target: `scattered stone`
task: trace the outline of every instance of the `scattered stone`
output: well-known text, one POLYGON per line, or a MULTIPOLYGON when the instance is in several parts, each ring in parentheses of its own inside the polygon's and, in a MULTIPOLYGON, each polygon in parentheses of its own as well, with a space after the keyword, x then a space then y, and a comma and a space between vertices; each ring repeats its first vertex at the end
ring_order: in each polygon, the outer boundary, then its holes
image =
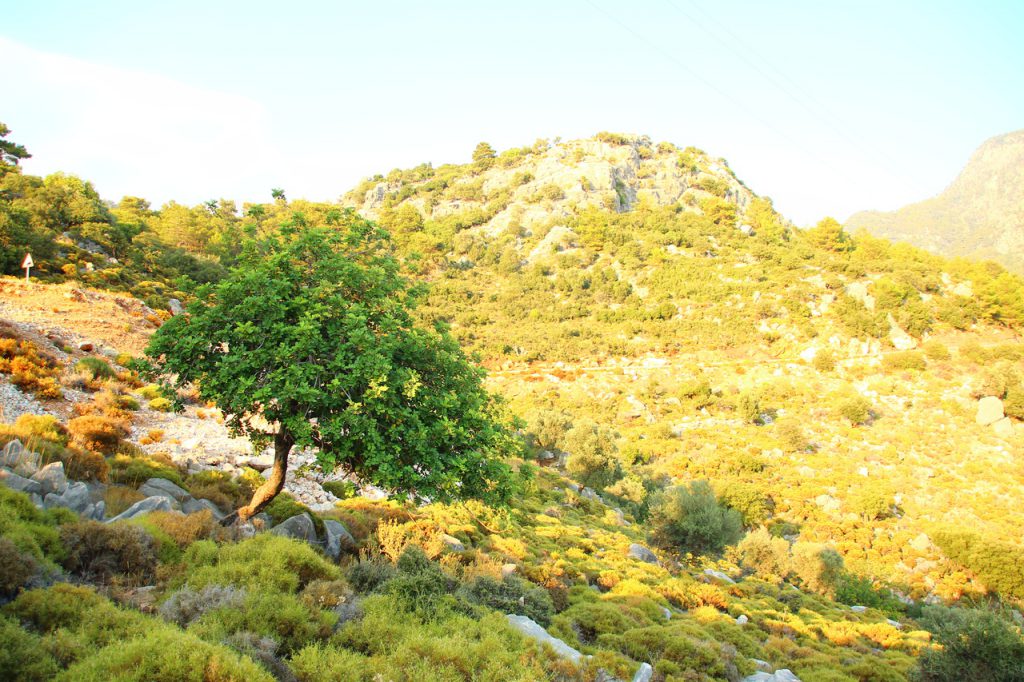
POLYGON ((13 439, 5 446, 0 460, 0 465, 14 468, 20 461, 25 449, 21 441, 17 439, 13 439))
POLYGON ((442 534, 440 538, 447 548, 452 551, 457 552, 465 551, 465 547, 463 543, 456 538, 450 535, 442 534))
POLYGON ((899 622, 892 619, 891 619, 886 618, 886 623, 893 627, 897 629, 902 629, 902 624, 899 622))
POLYGON ((1008 439, 1014 436, 1014 429, 1012 421, 1009 417, 1005 417, 992 424, 994 432, 999 437, 1008 439))
POLYGON ((528 617, 509 614, 506 617, 511 625, 522 634, 540 643, 549 645, 558 655, 576 664, 581 662, 583 655, 560 639, 551 636, 544 628, 528 617))
POLYGON ((736 623, 741 626, 742 626, 748 623, 749 621, 748 617, 744 614, 742 614, 736 618, 736 623))
POLYGON ((170 498, 163 496, 154 496, 143 499, 137 502, 120 514, 112 518, 108 522, 110 523, 127 520, 143 514, 155 511, 172 511, 173 507, 170 498))
POLYGON ((593 490, 585 486, 580 492, 580 496, 586 499, 603 504, 603 501, 597 493, 593 490))
POLYGON ((44 495, 51 493, 61 494, 65 492, 68 486, 68 482, 65 474, 63 462, 53 462, 43 467, 32 476, 32 480, 39 482, 42 489, 41 494, 44 495))
POLYGON ((280 524, 272 528, 270 532, 274 534, 295 539, 302 540, 314 545, 318 543, 318 539, 314 523, 308 513, 303 513, 287 519, 280 524))
POLYGON ((0 481, 10 489, 28 494, 42 494, 42 485, 38 481, 23 477, 4 468, 0 470, 0 481))
POLYGON ((173 316, 177 316, 185 312, 184 308, 180 300, 175 298, 171 298, 167 300, 168 309, 173 316))
POLYGON ((81 515, 85 515, 87 510, 92 506, 90 492, 88 486, 82 482, 75 482, 68 485, 67 489, 61 494, 51 493, 43 497, 43 506, 48 509, 56 507, 65 507, 81 515))
POLYGON ((932 543, 928 535, 924 533, 921 533, 908 543, 909 547, 917 552, 924 553, 930 550, 932 543))
POLYGON ((181 511, 186 514, 192 514, 206 510, 210 511, 215 519, 219 520, 224 518, 225 514, 212 502, 206 499, 190 497, 181 503, 181 511))
POLYGON ((735 584, 735 580, 723 572, 709 568, 704 570, 704 575, 708 576, 714 582, 722 584, 735 584))
POLYGON ((867 608, 866 606, 859 605, 855 605, 850 607, 850 610, 856 613, 862 613, 866 612, 867 608))
POLYGON ((139 492, 149 497, 160 496, 166 497, 171 500, 179 504, 191 497, 188 492, 172 482, 166 479, 160 478, 150 478, 139 487, 139 492))
POLYGON ((79 345, 79 350, 83 352, 89 353, 93 352, 94 348, 94 344, 89 342, 84 342, 79 345))
POLYGON ((325 541, 325 548, 326 552, 332 559, 336 560, 340 557, 342 550, 350 550, 356 546, 356 541, 344 525, 338 521, 329 519, 324 521, 325 531, 326 536, 325 541))
POLYGON ((1004 418, 1004 408, 1002 400, 994 396, 987 396, 981 398, 978 402, 978 408, 976 418, 976 423, 981 426, 987 426, 995 423, 1004 418))
POLYGON ((742 682, 800 682, 799 678, 794 675, 789 669, 779 669, 773 673, 762 671, 744 678, 742 682))
POLYGON ((651 665, 645 662, 640 664, 640 666, 633 678, 632 682, 650 682, 653 678, 654 671, 651 665))
POLYGON ((773 672, 773 667, 769 662, 759 659, 750 659, 751 661, 759 671, 768 672, 773 672))
POLYGON ((659 563, 658 557, 648 548, 636 543, 632 543, 629 547, 628 552, 628 556, 631 558, 648 563, 655 564, 659 563))
POLYGON ((662 613, 664 616, 666 620, 671 620, 672 616, 672 614, 671 610, 665 607, 662 607, 662 613))
POLYGON ((516 575, 518 569, 516 564, 511 563, 507 563, 502 566, 501 571, 501 575, 503 579, 516 575))

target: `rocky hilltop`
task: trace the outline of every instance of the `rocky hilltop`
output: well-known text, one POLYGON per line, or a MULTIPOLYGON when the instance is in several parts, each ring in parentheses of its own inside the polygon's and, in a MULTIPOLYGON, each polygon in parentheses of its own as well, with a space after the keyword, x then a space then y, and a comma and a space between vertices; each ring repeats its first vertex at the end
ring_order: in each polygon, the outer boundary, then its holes
POLYGON ((964 169, 952 184, 938 196, 889 212, 865 211, 854 214, 846 223, 848 229, 866 229, 875 234, 894 241, 904 241, 928 250, 950 256, 965 256, 995 260, 1018 272, 1024 271, 1024 129, 991 138, 977 149, 964 169))

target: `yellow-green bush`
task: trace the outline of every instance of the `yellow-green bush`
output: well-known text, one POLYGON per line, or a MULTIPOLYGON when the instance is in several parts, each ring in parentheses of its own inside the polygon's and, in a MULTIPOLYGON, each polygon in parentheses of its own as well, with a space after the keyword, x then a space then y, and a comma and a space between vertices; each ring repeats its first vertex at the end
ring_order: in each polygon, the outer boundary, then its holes
POLYGON ((341 577, 340 570, 304 542, 266 533, 241 542, 218 547, 209 541, 198 541, 190 546, 184 556, 188 586, 197 589, 211 584, 243 586, 248 589, 295 593, 314 580, 334 580, 341 577))

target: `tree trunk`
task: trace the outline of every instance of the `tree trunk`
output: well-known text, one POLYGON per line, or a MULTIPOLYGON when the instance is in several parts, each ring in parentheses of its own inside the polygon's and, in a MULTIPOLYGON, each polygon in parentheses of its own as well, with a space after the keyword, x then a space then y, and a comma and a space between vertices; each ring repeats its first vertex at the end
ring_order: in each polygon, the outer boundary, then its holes
POLYGON ((265 483, 256 489, 249 503, 227 517, 222 521, 222 525, 231 525, 237 521, 243 523, 247 521, 266 507, 280 492, 283 488, 287 471, 288 459, 294 440, 282 425, 274 440, 274 460, 271 472, 265 483))

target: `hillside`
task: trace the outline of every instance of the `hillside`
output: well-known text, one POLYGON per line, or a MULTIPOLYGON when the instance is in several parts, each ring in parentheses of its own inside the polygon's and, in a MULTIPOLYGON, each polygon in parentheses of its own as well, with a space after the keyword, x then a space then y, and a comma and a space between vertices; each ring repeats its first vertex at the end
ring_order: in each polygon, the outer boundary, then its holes
MULTIPOLYGON (((573 680, 843 682, 968 679, 982 667, 971 655, 986 646, 986 664, 1007 662, 1010 680, 1024 655, 1018 616, 1024 597, 1024 493, 1024 281, 992 264, 947 259, 866 235, 851 236, 833 219, 798 231, 710 154, 638 136, 603 133, 590 139, 496 151, 481 143, 468 164, 398 170, 366 180, 335 205, 286 199, 235 208, 231 201, 152 209, 140 198, 109 206, 77 178, 1 177, 0 211, 30 239, 61 235, 31 286, 11 277, 0 280, 0 442, 6 442, 0 474, 0 630, 9 646, 0 659, 0 678, 47 679, 400 680, 573 680), (198 278, 216 282, 237 260, 247 238, 310 225, 343 229, 357 210, 388 228, 408 276, 430 286, 415 314, 425 323, 443 323, 488 371, 487 384, 518 418, 517 493, 508 509, 471 501, 443 504, 389 494, 339 470, 323 471, 312 450, 294 454, 283 494, 251 525, 222 529, 215 521, 247 500, 272 458, 228 434, 225 413, 183 389, 181 411, 131 363, 158 326, 195 295, 198 278), (81 222, 62 225, 35 199, 58 188, 78 193, 81 222)), ((27 242, 4 244, 13 255, 27 242)))
POLYGON ((1024 272, 1024 130, 993 137, 978 148, 955 181, 938 196, 889 212, 867 211, 856 213, 846 221, 848 230, 866 229, 876 235, 895 241, 903 241, 933 252, 951 256, 992 259, 1017 272, 1024 272))

